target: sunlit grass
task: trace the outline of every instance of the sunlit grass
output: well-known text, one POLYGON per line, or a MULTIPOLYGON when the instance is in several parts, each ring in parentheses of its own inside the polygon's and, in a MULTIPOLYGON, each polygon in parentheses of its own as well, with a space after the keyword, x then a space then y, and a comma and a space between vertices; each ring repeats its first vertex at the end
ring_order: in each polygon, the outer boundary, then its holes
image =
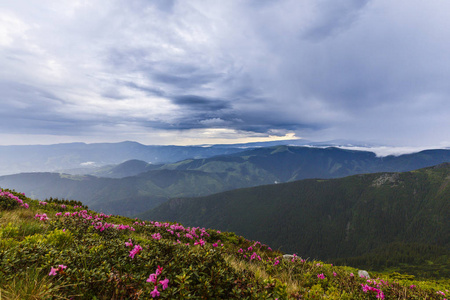
POLYGON ((69 299, 61 293, 64 286, 56 284, 44 273, 35 269, 29 269, 25 272, 21 273, 11 281, 7 282, 0 282, 0 300, 27 300, 56 299, 69 299))

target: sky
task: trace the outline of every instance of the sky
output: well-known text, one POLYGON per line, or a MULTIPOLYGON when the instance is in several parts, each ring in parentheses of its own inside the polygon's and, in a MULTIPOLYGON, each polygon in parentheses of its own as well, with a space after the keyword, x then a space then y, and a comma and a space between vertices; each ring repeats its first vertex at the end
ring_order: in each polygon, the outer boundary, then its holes
POLYGON ((298 139, 322 141, 339 139, 400 147, 450 147, 450 36, 450 1, 388 0, 213 0, 81 0, 0 0, 0 145, 43 144, 70 142, 115 142, 130 140, 146 144, 192 145, 298 139))

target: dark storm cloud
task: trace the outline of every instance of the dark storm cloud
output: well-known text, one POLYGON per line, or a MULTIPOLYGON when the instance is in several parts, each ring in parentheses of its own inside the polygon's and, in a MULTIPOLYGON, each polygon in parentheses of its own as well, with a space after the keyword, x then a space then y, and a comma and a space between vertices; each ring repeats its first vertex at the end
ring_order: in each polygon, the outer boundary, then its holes
POLYGON ((185 107, 194 111, 211 111, 211 110, 215 111, 224 109, 231 108, 231 104, 226 101, 218 99, 212 99, 204 97, 193 95, 183 95, 179 96, 173 97, 172 101, 176 104, 185 107))
POLYGON ((82 135, 88 132, 103 137, 113 136, 116 129, 142 137, 148 134, 161 139, 167 132, 197 130, 196 133, 220 134, 220 129, 239 132, 243 136, 295 133, 309 139, 352 139, 394 144, 430 144, 449 143, 450 87, 447 80, 450 76, 450 22, 447 15, 450 5, 448 1, 330 0, 233 1, 173 0, 94 1, 56 1, 19 0, 9 2, 0 12, 0 77, 1 131, 63 135, 82 135), (15 119, 23 120, 12 129, 10 123, 15 119))

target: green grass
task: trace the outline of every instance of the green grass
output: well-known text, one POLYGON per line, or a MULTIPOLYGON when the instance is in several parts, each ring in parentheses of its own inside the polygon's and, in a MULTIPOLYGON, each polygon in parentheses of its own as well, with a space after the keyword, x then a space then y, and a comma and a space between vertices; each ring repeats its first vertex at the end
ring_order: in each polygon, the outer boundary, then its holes
MULTIPOLYGON (((358 269, 336 266, 319 261, 306 261, 298 257, 293 259, 283 259, 281 252, 271 250, 268 246, 228 232, 220 232, 212 229, 188 228, 171 223, 144 222, 119 216, 106 216, 74 207, 68 203, 63 209, 60 202, 50 202, 44 206, 37 201, 16 193, 25 202, 29 204, 29 208, 19 207, 0 213, 0 299, 150 299, 154 292, 155 284, 146 280, 160 268, 156 284, 160 299, 376 299, 377 291, 363 292, 363 285, 377 286, 377 284, 357 276, 358 269), (142 248, 131 258, 130 253, 138 245, 142 248), (109 224, 123 225, 124 230, 104 225, 109 224), (33 217, 46 213, 48 220, 33 217), (169 279, 166 290, 160 281, 169 279), (198 236, 191 239, 189 234, 198 236), (125 245, 131 241, 133 246, 125 245)), ((419 281, 401 274, 390 274, 376 280, 385 299, 445 299, 439 292, 447 294, 450 287, 449 280, 433 281, 419 281)), ((371 272, 372 279, 379 275, 371 272)))

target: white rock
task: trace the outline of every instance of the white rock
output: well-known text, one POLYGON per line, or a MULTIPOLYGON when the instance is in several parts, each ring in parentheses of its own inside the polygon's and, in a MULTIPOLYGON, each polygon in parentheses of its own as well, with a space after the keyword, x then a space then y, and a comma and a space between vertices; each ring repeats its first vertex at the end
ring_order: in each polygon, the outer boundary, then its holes
POLYGON ((360 277, 364 277, 368 279, 370 279, 369 273, 367 271, 363 270, 359 270, 358 272, 358 276, 360 277))

